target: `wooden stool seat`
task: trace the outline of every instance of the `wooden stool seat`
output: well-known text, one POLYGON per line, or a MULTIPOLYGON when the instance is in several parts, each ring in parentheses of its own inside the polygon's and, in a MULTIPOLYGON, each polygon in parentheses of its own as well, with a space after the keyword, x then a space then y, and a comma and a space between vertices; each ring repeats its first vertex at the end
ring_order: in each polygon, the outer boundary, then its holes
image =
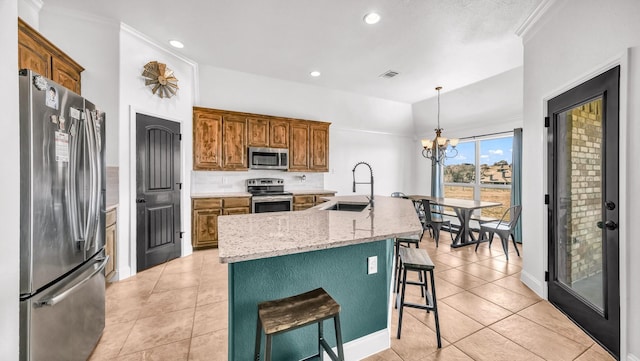
POLYGON ((403 248, 399 250, 400 261, 400 265, 402 272, 402 286, 398 301, 399 315, 397 338, 400 339, 401 335, 403 312, 404 307, 408 307, 426 310, 427 312, 433 311, 434 315, 438 348, 441 348, 441 339, 435 287, 434 272, 435 267, 428 254, 425 249, 409 248, 403 248), (405 302, 405 292, 407 284, 420 286, 425 298, 425 304, 420 304, 405 302), (422 277, 419 282, 407 281, 407 271, 417 271, 422 277), (426 282, 429 278, 430 285, 426 282))
POLYGON ((327 319, 332 317, 340 312, 340 305, 328 294, 321 288, 319 288, 308 292, 290 297, 261 303, 258 307, 258 312, 265 334, 273 334, 301 327, 327 319))
POLYGON ((272 335, 292 330, 312 324, 318 323, 318 354, 309 357, 304 360, 316 358, 323 359, 323 348, 333 361, 344 361, 344 356, 339 318, 340 306, 324 289, 319 288, 305 293, 281 299, 263 302, 258 305, 258 314, 255 355, 255 361, 260 360, 261 342, 261 330, 265 330, 266 340, 265 361, 271 361, 271 351, 272 335), (323 321, 333 317, 336 336, 338 355, 335 354, 324 338, 323 331, 323 321))

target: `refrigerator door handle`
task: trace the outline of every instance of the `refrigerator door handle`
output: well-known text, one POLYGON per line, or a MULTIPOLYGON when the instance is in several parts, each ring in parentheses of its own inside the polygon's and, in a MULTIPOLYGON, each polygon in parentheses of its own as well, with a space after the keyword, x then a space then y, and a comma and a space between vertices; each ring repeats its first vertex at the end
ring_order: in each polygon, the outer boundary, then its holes
POLYGON ((77 183, 78 171, 78 149, 82 135, 82 132, 78 131, 78 128, 82 125, 80 119, 71 118, 71 122, 70 129, 75 129, 71 134, 69 165, 69 189, 67 202, 70 222, 70 226, 72 233, 73 240, 77 242, 82 242, 82 226, 80 220, 80 216, 78 213, 79 204, 78 197, 78 187, 77 183))
POLYGON ((96 226, 98 214, 97 210, 99 206, 96 191, 98 189, 97 176, 98 171, 97 166, 97 157, 95 136, 94 115, 92 110, 85 109, 86 119, 85 129, 87 137, 87 147, 89 155, 89 174, 90 192, 89 205, 87 213, 86 227, 84 237, 86 241, 85 244, 85 251, 89 250, 95 238, 96 226))
POLYGON ((104 270, 109 259, 109 255, 102 257, 96 257, 94 262, 101 262, 99 266, 87 277, 78 283, 62 292, 51 297, 34 303, 34 307, 53 306, 62 301, 69 296, 102 271, 104 270))

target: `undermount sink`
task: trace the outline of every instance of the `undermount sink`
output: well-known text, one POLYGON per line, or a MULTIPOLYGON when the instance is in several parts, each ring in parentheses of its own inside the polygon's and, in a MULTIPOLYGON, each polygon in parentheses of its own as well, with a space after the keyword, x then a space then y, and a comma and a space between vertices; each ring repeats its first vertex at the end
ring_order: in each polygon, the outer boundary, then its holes
POLYGON ((370 203, 346 203, 338 202, 333 205, 327 208, 324 208, 324 210, 347 211, 356 212, 359 212, 365 209, 369 204, 370 203))

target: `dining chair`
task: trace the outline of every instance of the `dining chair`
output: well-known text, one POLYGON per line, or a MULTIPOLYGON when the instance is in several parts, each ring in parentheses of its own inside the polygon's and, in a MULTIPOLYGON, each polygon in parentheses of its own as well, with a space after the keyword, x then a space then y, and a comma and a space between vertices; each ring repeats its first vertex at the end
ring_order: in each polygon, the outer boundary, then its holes
POLYGON ((451 222, 448 220, 446 220, 440 215, 433 214, 431 211, 431 205, 430 201, 426 199, 422 199, 422 208, 424 211, 425 220, 424 226, 429 228, 433 230, 433 237, 436 243, 437 248, 439 244, 440 231, 445 224, 447 226, 452 240, 453 242, 453 236, 451 230, 451 222))
POLYGON ((481 242, 488 241, 490 247, 493 240, 494 234, 498 234, 501 240, 502 245, 507 261, 508 259, 508 245, 509 237, 511 237, 518 256, 520 257, 519 251, 515 239, 514 233, 513 233, 520 216, 522 207, 521 205, 514 205, 506 210, 499 221, 485 222, 480 224, 480 236, 481 238, 476 245, 475 249, 477 252, 478 247, 481 242))

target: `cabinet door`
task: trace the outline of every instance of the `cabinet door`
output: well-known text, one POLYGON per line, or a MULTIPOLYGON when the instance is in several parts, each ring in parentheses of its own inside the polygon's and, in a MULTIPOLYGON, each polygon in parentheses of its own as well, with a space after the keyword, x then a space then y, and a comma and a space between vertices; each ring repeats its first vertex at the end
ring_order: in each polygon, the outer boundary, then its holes
POLYGON ((222 169, 222 117, 221 115, 201 110, 194 109, 193 140, 193 166, 194 170, 218 170, 222 169))
POLYGON ((105 236, 105 253, 110 257, 105 268, 105 277, 108 281, 111 278, 115 270, 116 260, 116 248, 117 230, 115 223, 106 227, 105 236))
POLYGON ((271 119, 269 125, 269 146, 275 148, 289 148, 289 121, 282 119, 271 119))
POLYGON ((302 121, 292 121, 290 124, 290 128, 289 169, 292 170, 309 170, 309 129, 308 122, 302 121))
POLYGON ((329 156, 328 152, 329 146, 329 125, 324 123, 312 123, 309 128, 310 130, 310 164, 309 166, 310 170, 325 172, 329 171, 328 170, 329 156))
POLYGON ((247 136, 248 146, 253 147, 269 147, 269 120, 265 119, 255 118, 247 118, 247 136))
POLYGON ((247 157, 246 122, 245 117, 233 115, 223 115, 223 168, 229 170, 241 170, 248 169, 247 164, 248 160, 247 157))
POLYGON ((48 78, 51 78, 51 57, 44 47, 30 37, 20 28, 18 35, 18 65, 19 69, 30 69, 48 78))
POLYGON ((217 246, 218 244, 218 216, 222 214, 222 209, 201 209, 199 210, 194 210, 192 215, 193 221, 193 225, 192 244, 194 248, 200 247, 217 246))
POLYGON ((249 207, 238 207, 234 208, 226 208, 223 210, 223 214, 226 215, 244 214, 248 214, 251 212, 250 211, 249 207))
POLYGON ((63 61, 57 58, 52 58, 52 80, 57 83, 79 94, 80 94, 81 90, 80 72, 76 69, 63 61))

